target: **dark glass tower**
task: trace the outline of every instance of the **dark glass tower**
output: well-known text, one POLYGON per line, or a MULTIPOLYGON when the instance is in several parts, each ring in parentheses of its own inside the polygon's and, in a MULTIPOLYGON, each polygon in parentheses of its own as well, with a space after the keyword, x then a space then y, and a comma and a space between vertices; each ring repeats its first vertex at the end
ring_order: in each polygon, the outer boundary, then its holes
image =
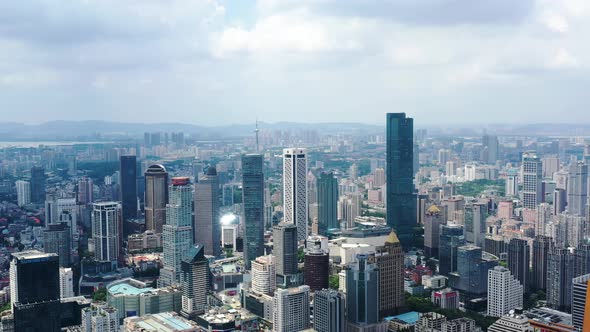
POLYGON ((195 223, 194 236, 195 244, 199 244, 204 246, 204 255, 219 256, 221 252, 220 242, 221 240, 221 227, 219 217, 220 200, 219 191, 219 182, 217 172, 215 166, 210 166, 207 171, 206 175, 202 177, 200 182, 195 184, 195 223))
POLYGON ((547 277, 548 259, 549 253, 552 247, 552 237, 542 236, 540 235, 535 237, 533 241, 532 264, 532 273, 531 277, 532 285, 533 290, 543 290, 547 288, 547 277))
POLYGON ((530 247, 526 240, 513 238, 509 241, 508 250, 507 261, 509 269, 516 279, 518 279, 523 286, 523 290, 526 292, 530 286, 530 275, 529 271, 530 259, 530 247))
POLYGON ((413 118, 406 117, 406 113, 387 113, 387 132, 386 137, 387 149, 386 182, 387 224, 395 230, 404 248, 412 246, 413 228, 417 224, 416 211, 417 207, 415 189, 413 184, 414 172, 413 160, 414 158, 413 129, 413 118))
POLYGON ((45 169, 39 166, 35 166, 30 169, 31 177, 30 183, 31 199, 31 203, 37 204, 41 204, 45 201, 46 193, 46 182, 45 169))
POLYGON ((71 234, 70 227, 68 227, 67 223, 62 222, 62 223, 49 224, 43 233, 44 245, 44 253, 56 253, 59 257, 59 265, 62 267, 69 267, 71 262, 71 234))
POLYGON ((128 234, 126 224, 127 220, 137 218, 137 173, 136 156, 120 156, 120 197, 122 206, 123 234, 125 238, 128 234))
POLYGON ((280 223, 273 227, 273 252, 276 258, 276 266, 277 286, 282 287, 289 287, 298 284, 298 243, 297 239, 298 231, 297 225, 289 223, 280 223))
POLYGON ((457 256, 459 247, 465 245, 465 239, 463 233, 463 227, 459 225, 440 225, 439 252, 439 274, 446 275, 457 270, 457 256))
POLYGON ((242 156, 242 189, 245 233, 244 244, 244 259, 247 270, 250 268, 250 262, 260 256, 264 255, 264 184, 263 161, 263 156, 259 154, 248 154, 242 156))
POLYGON ((151 230, 157 233, 162 233, 163 225, 166 224, 166 205, 168 202, 168 173, 163 165, 152 165, 145 171, 145 198, 144 205, 146 230, 151 230))
POLYGON ((322 172, 317 182, 318 212, 318 227, 320 235, 326 236, 329 229, 339 228, 337 213, 338 191, 338 183, 332 172, 327 173, 322 172))
POLYGON ((342 332, 346 330, 345 321, 345 301, 343 295, 335 290, 329 289, 325 289, 320 291, 315 292, 314 301, 314 330, 321 332, 342 332))

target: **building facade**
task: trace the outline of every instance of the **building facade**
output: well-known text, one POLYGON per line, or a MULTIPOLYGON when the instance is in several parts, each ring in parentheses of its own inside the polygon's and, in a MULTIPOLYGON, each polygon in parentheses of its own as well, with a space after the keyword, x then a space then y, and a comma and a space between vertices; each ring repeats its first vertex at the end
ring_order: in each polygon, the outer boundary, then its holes
POLYGON ((204 246, 205 254, 217 257, 221 254, 221 249, 220 245, 221 237, 221 230, 219 210, 220 203, 219 198, 219 182, 217 172, 215 166, 210 166, 204 176, 195 185, 195 223, 194 236, 195 244, 199 244, 204 246))
POLYGON ((284 215, 284 222, 297 225, 298 231, 298 241, 304 241, 308 235, 308 217, 307 170, 307 150, 300 148, 283 149, 283 193, 284 215))
POLYGON ((264 174, 263 169, 264 163, 263 156, 259 154, 248 154, 242 156, 242 184, 244 237, 244 260, 246 268, 250 268, 250 262, 260 256, 264 255, 264 174))
POLYGON ((162 233, 164 224, 166 224, 166 206, 168 202, 168 174, 165 167, 162 165, 150 165, 144 174, 145 182, 145 193, 144 204, 146 229, 158 233, 162 233))

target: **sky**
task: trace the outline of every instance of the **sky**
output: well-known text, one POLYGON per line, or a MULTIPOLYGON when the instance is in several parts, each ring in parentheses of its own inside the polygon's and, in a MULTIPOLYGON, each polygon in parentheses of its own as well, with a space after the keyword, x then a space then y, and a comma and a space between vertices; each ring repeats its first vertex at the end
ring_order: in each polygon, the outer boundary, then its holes
POLYGON ((417 125, 442 126, 499 123, 590 123, 588 88, 590 81, 590 0, 192 0, 1 0, 0 5, 0 122, 38 123, 55 120, 100 120, 130 122, 182 122, 209 126, 241 123, 293 121, 298 122, 354 122, 384 124, 386 112, 405 112, 414 118, 417 125))

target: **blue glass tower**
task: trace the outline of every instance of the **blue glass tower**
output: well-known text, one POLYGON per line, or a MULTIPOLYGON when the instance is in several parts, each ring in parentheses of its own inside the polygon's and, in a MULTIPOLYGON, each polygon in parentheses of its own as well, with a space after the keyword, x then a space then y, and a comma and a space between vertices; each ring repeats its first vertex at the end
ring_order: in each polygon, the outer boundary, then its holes
POLYGON ((260 256, 264 256, 264 185, 263 162, 263 156, 259 154, 247 154, 242 156, 242 165, 243 177, 242 190, 245 232, 244 259, 246 268, 250 269, 250 262, 260 256))
POLYGON ((332 172, 328 173, 322 172, 317 182, 318 204, 318 222, 319 234, 326 236, 329 229, 339 228, 337 213, 338 193, 338 183, 332 172))

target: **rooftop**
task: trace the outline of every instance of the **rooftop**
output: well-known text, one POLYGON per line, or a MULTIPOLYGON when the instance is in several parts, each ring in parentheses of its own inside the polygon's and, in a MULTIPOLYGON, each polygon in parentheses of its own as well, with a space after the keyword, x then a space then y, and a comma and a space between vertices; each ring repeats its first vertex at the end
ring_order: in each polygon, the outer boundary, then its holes
POLYGON ((386 317, 385 320, 388 321, 395 319, 396 319, 400 320, 409 324, 414 324, 418 321, 420 317, 420 313, 413 311, 412 312, 408 312, 403 314, 391 317, 386 317))
POLYGON ((137 327, 143 329, 143 331, 150 332, 155 331, 162 332, 185 331, 196 331, 197 325, 179 316, 175 313, 169 312, 160 313, 151 315, 147 315, 140 317, 135 317, 127 318, 137 327))

